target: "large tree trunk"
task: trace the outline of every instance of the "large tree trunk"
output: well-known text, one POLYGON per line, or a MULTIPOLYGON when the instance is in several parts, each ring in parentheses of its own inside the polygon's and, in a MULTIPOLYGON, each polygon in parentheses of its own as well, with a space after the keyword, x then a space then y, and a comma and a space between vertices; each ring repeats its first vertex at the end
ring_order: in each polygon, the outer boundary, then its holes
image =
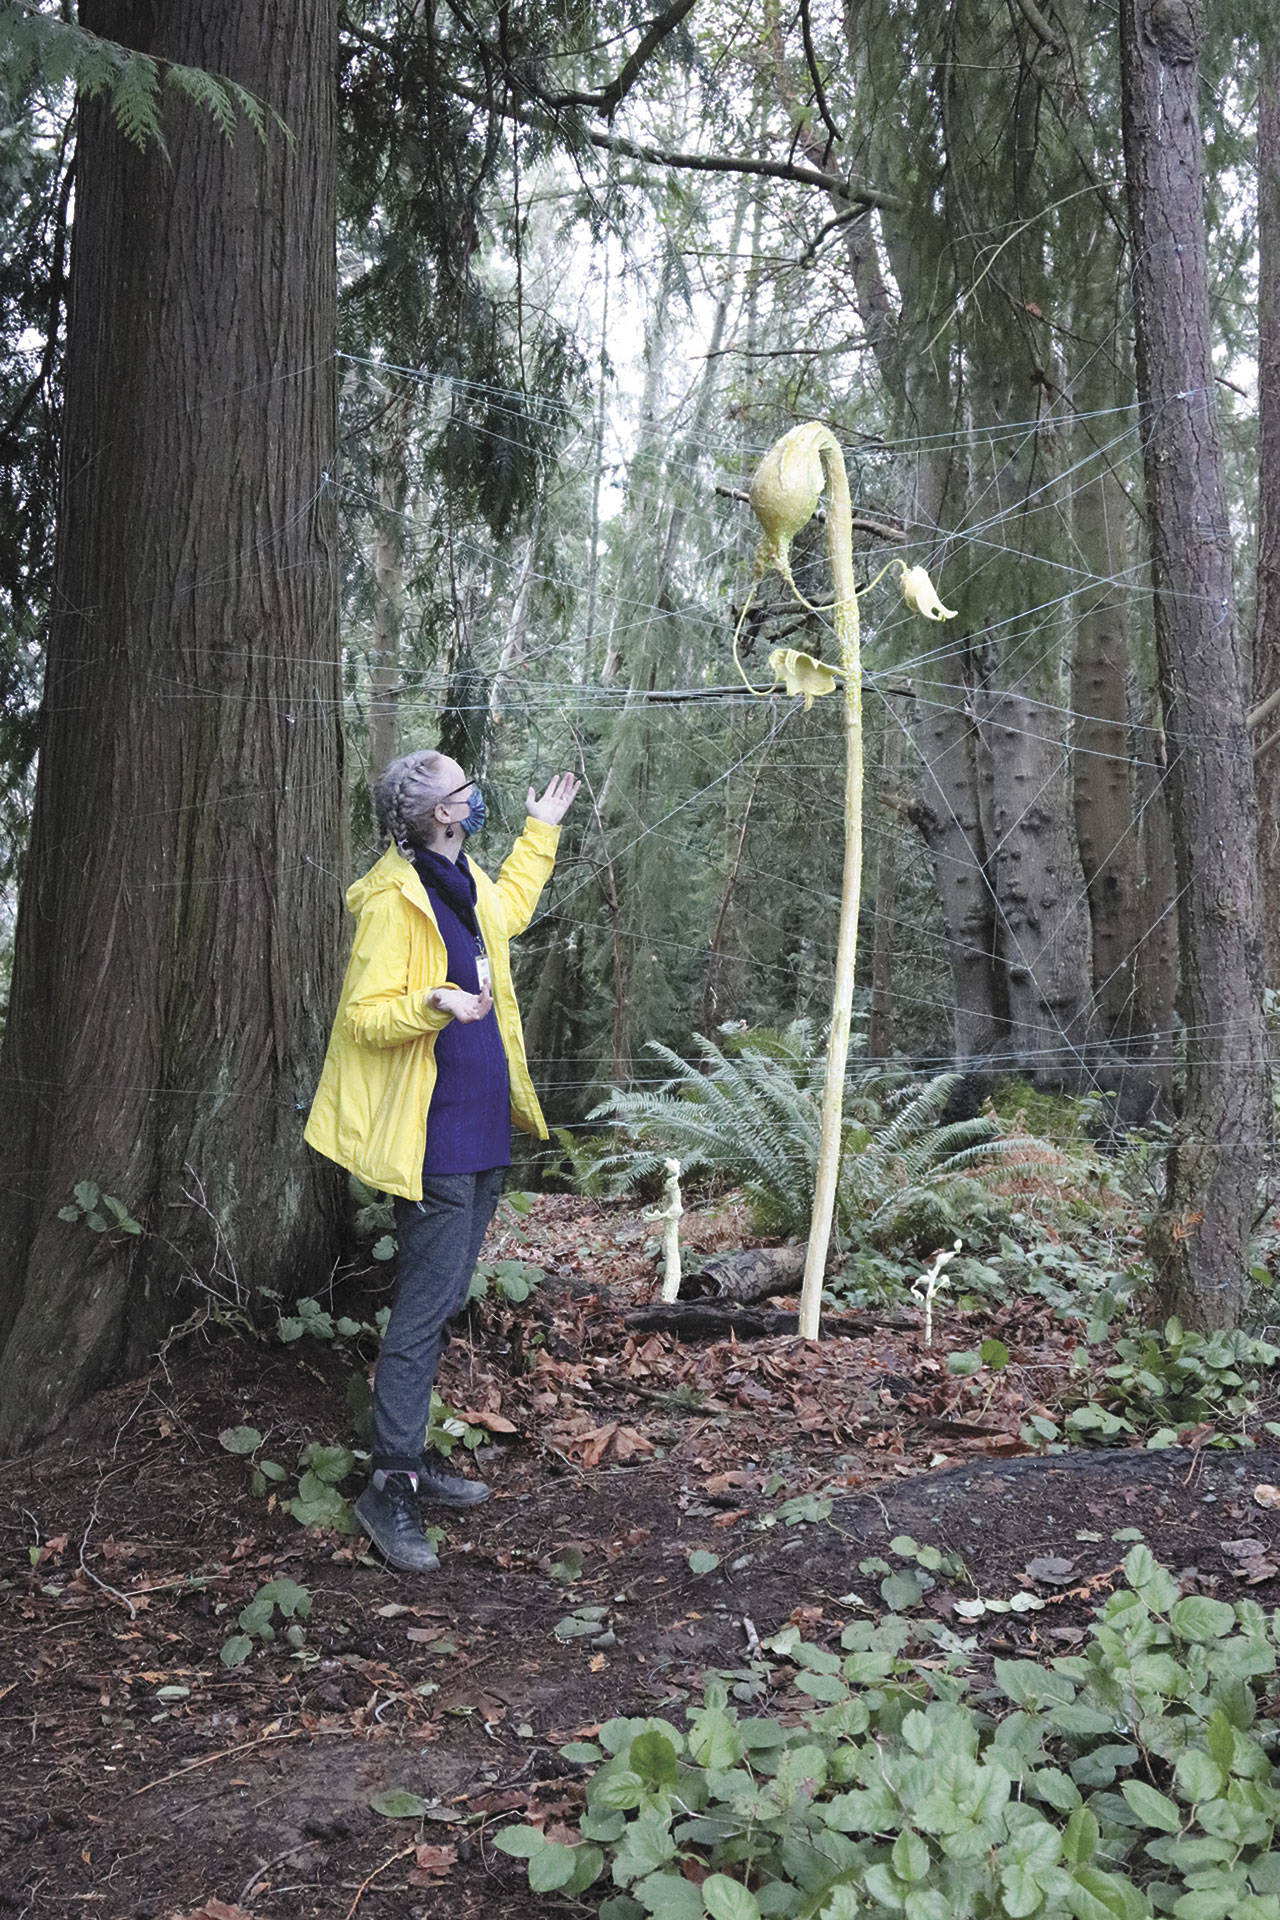
POLYGON ((1181 1009, 1187 1037, 1187 1086, 1169 1171, 1166 1207, 1152 1235, 1163 1304, 1198 1326, 1228 1326, 1237 1323, 1245 1296, 1247 1249, 1258 1181, 1271 1131, 1269 1066, 1262 1012, 1263 964, 1257 870, 1257 812, 1246 718, 1247 665, 1235 609, 1229 524, 1215 407, 1198 91, 1203 15, 1186 0, 1121 0, 1123 109, 1139 387, 1155 592, 1154 611, 1169 753, 1169 783, 1181 917, 1181 1009))
POLYGON ((985 823, 989 874, 1000 904, 999 935, 1004 954, 1009 1007, 1008 1050, 1018 1068, 1037 1084, 1083 1090, 1088 1080, 1089 994, 1088 920, 1081 870, 1072 832, 1065 749, 1055 736, 1055 717, 1045 705, 1019 692, 975 687, 972 696, 988 778, 989 815, 985 823))
POLYGON ((57 564, 32 842, 21 908, 0 1107, 0 1446, 25 1443, 116 1370, 138 1363, 202 1287, 241 1302, 266 1283, 289 1290, 316 1283, 331 1253, 335 1184, 301 1145, 301 1128, 335 995, 341 905, 333 877, 343 800, 334 513, 324 482, 335 448, 333 151, 336 0, 84 1, 83 25, 159 56, 232 76, 270 104, 291 131, 223 136, 206 113, 170 96, 164 150, 135 151, 100 101, 82 104, 57 564), (120 1200, 145 1231, 136 1236, 59 1217, 86 1179, 120 1200))
MULTIPOLYGON (((1261 75, 1258 114, 1258 200, 1259 278, 1258 316, 1259 510, 1253 697, 1259 703, 1280 691, 1280 52, 1269 37, 1261 50, 1261 75)), ((1260 728, 1256 766, 1260 820, 1260 864, 1268 983, 1280 986, 1280 714, 1274 713, 1260 728)))
POLYGON ((931 666, 926 698, 918 698, 914 734, 921 761, 919 795, 913 815, 932 857, 955 992, 953 1044, 957 1065, 1006 1054, 1009 1035, 1008 983, 999 963, 995 896, 987 865, 987 849, 980 804, 977 730, 970 711, 970 694, 959 657, 952 655, 931 666))

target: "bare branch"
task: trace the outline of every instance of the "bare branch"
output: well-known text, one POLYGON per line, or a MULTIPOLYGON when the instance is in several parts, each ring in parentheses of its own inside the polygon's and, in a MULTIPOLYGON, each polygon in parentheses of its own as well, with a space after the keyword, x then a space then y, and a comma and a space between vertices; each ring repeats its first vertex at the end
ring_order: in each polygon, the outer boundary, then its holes
POLYGON ((828 131, 829 139, 823 157, 824 167, 833 148, 842 142, 842 135, 835 123, 827 100, 824 85, 818 65, 812 37, 809 0, 800 0, 800 17, 805 58, 814 90, 815 100, 824 124, 828 131))
MULTIPOLYGON (((790 162, 761 160, 752 156, 687 153, 645 143, 589 126, 578 128, 579 136, 593 146, 645 162, 685 170, 764 177, 813 186, 841 197, 850 208, 901 211, 904 204, 899 196, 874 188, 855 185, 851 178, 813 167, 790 162)), ((565 134, 552 116, 512 104, 498 104, 497 111, 504 117, 544 132, 565 134)), ((456 80, 443 83, 452 94, 488 110, 493 103, 481 92, 456 80)))
MULTIPOLYGON (((1280 687, 1279 687, 1248 713, 1247 726, 1250 732, 1256 731, 1280 706, 1280 687)), ((1268 746, 1272 743, 1268 741, 1264 744, 1268 746)), ((1256 751, 1260 752, 1264 749, 1260 747, 1256 751)))
POLYGON ((650 23, 640 41, 615 78, 599 96, 598 109, 610 120, 635 83, 648 60, 659 44, 679 26, 694 4, 694 0, 676 0, 674 4, 650 23))
POLYGON ((1056 55, 1061 54, 1064 50, 1063 44, 1034 0, 1014 0, 1017 8, 1028 25, 1050 53, 1056 55))

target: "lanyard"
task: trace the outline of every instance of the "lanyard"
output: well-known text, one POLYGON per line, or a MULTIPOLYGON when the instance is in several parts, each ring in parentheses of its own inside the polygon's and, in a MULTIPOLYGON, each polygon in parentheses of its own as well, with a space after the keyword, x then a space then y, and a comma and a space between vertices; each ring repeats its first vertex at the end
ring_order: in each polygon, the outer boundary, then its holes
POLYGON ((476 957, 475 961, 478 980, 478 988, 481 993, 487 991, 492 992, 492 975, 489 961, 482 936, 476 933, 476 957))

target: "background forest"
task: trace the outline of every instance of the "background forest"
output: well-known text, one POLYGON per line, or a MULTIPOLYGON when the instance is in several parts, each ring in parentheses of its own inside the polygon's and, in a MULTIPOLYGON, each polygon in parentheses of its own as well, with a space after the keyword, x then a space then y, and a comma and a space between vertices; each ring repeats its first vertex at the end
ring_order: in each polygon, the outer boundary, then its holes
MULTIPOLYGON (((9 1432, 29 1433, 167 1327, 193 1274, 234 1273, 237 1290, 327 1269, 344 1199, 304 1158, 299 1132, 343 952, 340 891, 377 850, 366 782, 396 752, 439 743, 484 784, 490 819, 478 857, 500 860, 529 783, 572 764, 586 780, 518 974, 531 1066, 568 1152, 605 1096, 669 1080, 651 1041, 693 1058, 695 1037, 826 1018, 841 878, 842 743, 836 706, 767 692, 774 646, 830 653, 827 619, 762 586, 732 650, 758 537, 745 489, 765 448, 798 419, 827 420, 846 450, 863 582, 894 556, 928 566, 956 620, 926 628, 887 590, 867 598, 868 849, 855 1046, 860 1064, 967 1068, 975 1104, 1000 1074, 1096 1100, 1126 1126, 1170 1122, 1183 1077, 1258 1088, 1262 936, 1280 966, 1275 402, 1280 345, 1275 279, 1280 98, 1273 32, 1241 5, 1126 28, 1092 0, 773 6, 682 0, 657 15, 623 6, 319 5, 313 17, 208 0, 179 28, 142 0, 85 0, 78 19, 23 3, 1 6, 0 736, 6 964, 23 899, 6 1061, 3 1379, 25 1381, 53 1314, 77 1332, 9 1432), (1205 191, 1209 381, 1153 402, 1156 341, 1135 328, 1135 120, 1122 147, 1122 52, 1143 43, 1189 85, 1205 191), (1160 597, 1231 607, 1200 665, 1237 705, 1224 730, 1259 770, 1265 919, 1250 892, 1240 931, 1253 1009, 1216 1011, 1179 972, 1179 923, 1243 868, 1181 786, 1201 762, 1229 800, 1201 706, 1170 736, 1170 689, 1190 689, 1158 635, 1160 597), (1218 492, 1177 489, 1220 567, 1215 584, 1152 584, 1154 481, 1175 402, 1188 406, 1218 492), (111 1232, 86 1260, 73 1188, 91 1178, 144 1233, 111 1232), (270 243, 229 208, 275 206, 306 245, 268 296, 270 243), (337 233, 336 307, 322 266, 337 233)), ((1269 1125, 1269 1091, 1230 1136, 1251 1209, 1269 1125)), ((829 598, 820 519, 796 543, 797 581, 815 604, 829 598)), ((1201 1090, 1182 1160, 1225 1142, 1201 1090)))

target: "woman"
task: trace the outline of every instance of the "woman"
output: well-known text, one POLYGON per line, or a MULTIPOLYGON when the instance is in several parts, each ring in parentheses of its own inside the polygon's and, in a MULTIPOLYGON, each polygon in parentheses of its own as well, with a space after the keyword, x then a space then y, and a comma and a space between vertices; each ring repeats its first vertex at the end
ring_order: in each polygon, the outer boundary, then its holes
POLYGON ((509 964, 508 941, 527 927, 554 862, 560 824, 579 786, 570 773, 555 776, 540 799, 529 787, 526 825, 495 883, 466 858, 464 840, 484 823, 483 799, 455 761, 431 749, 409 754, 389 765, 372 789, 380 826, 393 844, 346 896, 358 925, 324 1066, 304 1137, 313 1147, 396 1199, 397 1292, 374 1376, 372 1478, 354 1507, 359 1523, 393 1567, 428 1572, 439 1564, 419 1520, 418 1495, 455 1507, 475 1506, 489 1495, 484 1483, 445 1473, 437 1456, 422 1459, 433 1383, 451 1320, 466 1304, 474 1267, 510 1161, 510 1122, 543 1139, 548 1133, 528 1072, 509 964))

